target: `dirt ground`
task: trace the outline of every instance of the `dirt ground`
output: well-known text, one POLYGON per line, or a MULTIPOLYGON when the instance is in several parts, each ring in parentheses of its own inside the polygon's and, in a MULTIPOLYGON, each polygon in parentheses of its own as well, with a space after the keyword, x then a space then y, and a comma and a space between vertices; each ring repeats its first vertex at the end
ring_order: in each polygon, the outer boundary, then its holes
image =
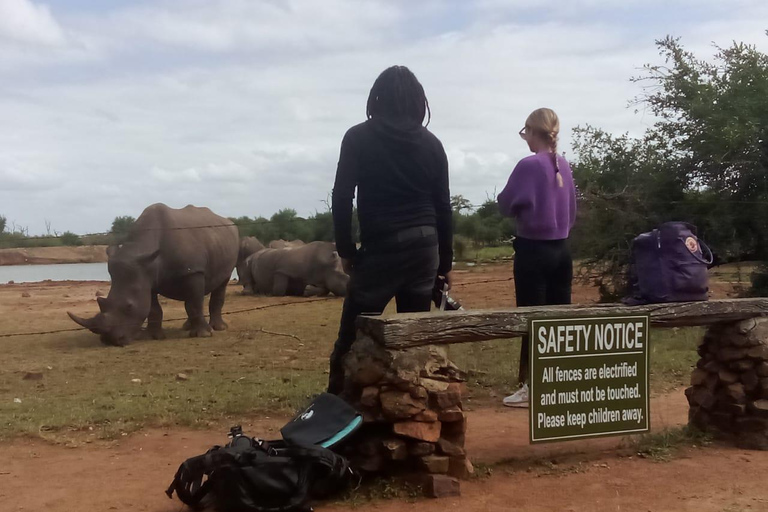
MULTIPOLYGON (((433 501, 423 499, 378 501, 365 504, 365 509, 387 512, 422 511, 499 511, 504 510, 549 511, 680 511, 727 512, 768 510, 768 490, 763 481, 768 468, 768 454, 715 445, 704 448, 687 448, 667 463, 640 458, 628 439, 618 438, 529 446, 527 411, 505 409, 496 402, 472 402, 466 448, 479 469, 494 463, 493 473, 462 483, 462 498, 433 501)), ((70 444, 24 435, 0 443, 0 511, 101 512, 113 510, 126 511, 176 512, 183 508, 178 500, 169 501, 163 492, 181 461, 225 440, 225 421, 198 430, 177 426, 145 428, 110 440, 70 444)), ((95 308, 95 291, 108 292, 108 283, 48 283, 0 286, 0 333, 74 327, 63 312, 69 309, 83 314, 95 308)), ((512 306, 514 299, 510 266, 488 266, 457 272, 454 296, 471 309, 512 306)), ((652 399, 652 423, 655 430, 686 423, 687 405, 681 388, 652 399)), ((283 413, 277 417, 255 416, 241 418, 248 431, 269 438, 275 436, 288 417, 283 413)), ((227 308, 274 303, 286 299, 241 297, 237 286, 230 286, 227 308)), ((598 299, 594 289, 578 285, 574 291, 574 301, 585 303, 598 299)), ((713 282, 714 297, 733 296, 733 283, 713 282)), ((348 510, 353 504, 343 502, 320 505, 320 510, 348 510)), ((230 322, 232 331, 245 330, 247 322, 233 317, 230 322)), ((30 337, 18 350, 34 351, 39 340, 30 337)), ((300 309, 310 305, 292 305, 293 322, 301 322, 300 309)), ((94 343, 84 333, 72 350, 85 350, 83 343, 94 343)), ((180 305, 169 304, 167 317, 180 313, 180 305)), ((332 333, 338 320, 334 316, 323 327, 332 333)), ((286 371, 296 358, 285 360, 286 371)))

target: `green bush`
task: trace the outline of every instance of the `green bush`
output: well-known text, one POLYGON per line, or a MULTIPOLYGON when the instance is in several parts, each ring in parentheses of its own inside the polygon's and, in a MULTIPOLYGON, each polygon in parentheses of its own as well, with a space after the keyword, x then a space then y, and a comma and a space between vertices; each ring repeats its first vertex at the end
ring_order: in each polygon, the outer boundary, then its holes
POLYGON ((79 246, 83 245, 81 238, 77 234, 67 231, 60 236, 61 243, 66 246, 79 246))

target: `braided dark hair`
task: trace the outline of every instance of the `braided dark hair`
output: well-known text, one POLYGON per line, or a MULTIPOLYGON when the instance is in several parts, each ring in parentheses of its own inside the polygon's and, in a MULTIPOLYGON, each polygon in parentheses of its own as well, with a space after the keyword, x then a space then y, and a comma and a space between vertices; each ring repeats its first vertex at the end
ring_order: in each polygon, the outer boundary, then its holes
POLYGON ((406 66, 392 66, 383 71, 377 78, 372 87, 367 101, 366 114, 368 119, 379 117, 402 121, 406 121, 421 124, 427 118, 426 127, 431 119, 431 112, 423 87, 413 73, 406 66))

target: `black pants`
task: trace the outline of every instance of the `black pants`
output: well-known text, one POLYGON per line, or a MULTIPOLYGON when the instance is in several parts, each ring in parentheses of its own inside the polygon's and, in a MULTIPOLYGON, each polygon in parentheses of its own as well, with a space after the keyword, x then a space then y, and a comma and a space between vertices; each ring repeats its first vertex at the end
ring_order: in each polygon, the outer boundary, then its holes
MULTIPOLYGON (((514 242, 515 253, 514 272, 517 307, 548 305, 570 304, 573 273, 573 266, 567 240, 532 240, 517 237, 514 242)), ((522 383, 527 381, 529 368, 529 340, 527 336, 522 338, 518 381, 522 383)))
POLYGON ((425 235, 417 233, 415 237, 401 241, 397 241, 384 250, 374 251, 363 249, 355 262, 343 308, 338 337, 331 357, 328 393, 340 394, 343 389, 344 375, 343 360, 356 338, 356 318, 361 314, 381 314, 391 299, 395 298, 398 313, 430 311, 431 306, 432 292, 437 274, 438 262, 438 249, 436 236, 429 233, 425 235))

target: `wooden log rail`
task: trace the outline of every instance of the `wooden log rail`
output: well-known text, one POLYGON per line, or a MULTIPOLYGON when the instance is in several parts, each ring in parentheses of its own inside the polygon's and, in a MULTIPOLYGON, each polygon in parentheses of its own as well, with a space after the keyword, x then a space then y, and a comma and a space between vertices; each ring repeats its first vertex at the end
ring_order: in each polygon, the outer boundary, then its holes
POLYGON ((518 337, 527 334, 530 318, 553 318, 573 316, 590 316, 613 315, 620 316, 649 315, 652 326, 661 327, 705 326, 722 323, 730 323, 757 317, 768 316, 768 298, 751 298, 747 299, 726 299, 701 302, 654 304, 635 306, 627 306, 620 304, 544 306, 497 310, 487 310, 419 313, 384 316, 363 316, 358 319, 358 329, 387 349, 404 349, 427 345, 439 345, 518 337))

